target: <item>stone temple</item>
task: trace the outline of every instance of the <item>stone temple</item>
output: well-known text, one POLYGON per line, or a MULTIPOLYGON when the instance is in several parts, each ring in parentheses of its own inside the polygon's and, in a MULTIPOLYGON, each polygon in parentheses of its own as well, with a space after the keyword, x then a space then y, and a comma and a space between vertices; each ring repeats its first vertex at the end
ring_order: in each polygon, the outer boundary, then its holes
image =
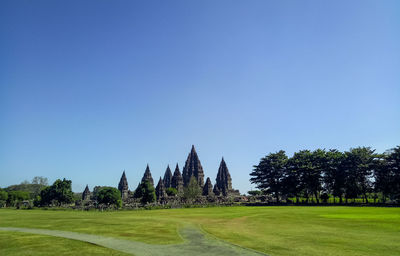
MULTIPOLYGON (((155 191, 158 201, 167 201, 172 198, 167 195, 167 190, 170 188, 174 188, 177 192, 177 196, 182 195, 184 188, 188 185, 191 178, 194 177, 198 184, 202 192, 202 196, 205 198, 224 198, 240 196, 239 191, 232 188, 232 179, 225 161, 223 157, 221 160, 214 186, 208 176, 204 182, 204 171, 194 146, 193 145, 186 161, 181 174, 178 164, 177 163, 173 174, 170 168, 171 167, 167 166, 164 176, 159 178, 157 185, 156 183, 155 191)), ((128 201, 133 194, 129 189, 125 171, 123 171, 118 187, 123 201, 128 201)), ((143 175, 141 182, 149 182, 154 187, 154 181, 148 164, 143 175)), ((82 196, 82 200, 90 200, 90 192, 87 186, 82 196)))

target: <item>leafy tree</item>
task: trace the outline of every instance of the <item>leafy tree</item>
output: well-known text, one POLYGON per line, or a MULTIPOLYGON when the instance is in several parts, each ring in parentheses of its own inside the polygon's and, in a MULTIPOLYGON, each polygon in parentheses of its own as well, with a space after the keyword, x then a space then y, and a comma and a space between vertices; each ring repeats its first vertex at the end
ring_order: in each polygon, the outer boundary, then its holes
POLYGON ((3 207, 5 205, 8 198, 8 193, 4 190, 0 189, 0 207, 3 207))
POLYGON ((373 175, 374 175, 374 188, 375 195, 379 193, 383 194, 382 195, 382 200, 384 203, 389 196, 390 196, 393 191, 393 188, 394 174, 389 166, 389 162, 387 160, 390 154, 390 152, 386 152, 386 153, 378 156, 375 162, 375 166, 373 175))
POLYGON ((339 197, 339 202, 342 203, 342 198, 344 193, 346 173, 343 167, 343 161, 344 157, 343 153, 335 149, 333 149, 326 152, 326 164, 324 170, 324 181, 326 189, 335 197, 339 197))
POLYGON ((122 205, 121 194, 119 190, 115 188, 111 187, 105 187, 100 190, 97 195, 97 199, 98 203, 102 204, 106 204, 108 206, 114 206, 118 208, 120 208, 122 205))
POLYGON ((166 192, 168 196, 176 196, 178 193, 177 189, 173 188, 174 187, 170 187, 166 189, 166 192))
POLYGON ((252 196, 259 196, 263 194, 263 192, 259 190, 250 190, 252 191, 248 191, 247 193, 252 196))
POLYGON ((319 204, 319 194, 322 188, 321 179, 322 181, 322 173, 324 157, 325 152, 322 150, 317 150, 313 152, 306 150, 301 150, 303 151, 296 152, 291 159, 291 165, 292 171, 298 175, 299 187, 300 191, 302 191, 303 195, 308 201, 310 196, 314 195, 319 204))
POLYGON ((285 153, 286 152, 282 150, 276 153, 271 153, 265 157, 261 159, 260 163, 254 167, 253 171, 250 173, 251 179, 250 178, 251 183, 257 184, 257 188, 262 190, 269 194, 271 194, 275 197, 277 202, 279 202, 280 195, 283 193, 283 186, 282 184, 286 170, 288 158, 285 153))
POLYGON ((368 147, 360 147, 356 148, 352 148, 349 152, 345 152, 346 157, 344 162, 345 162, 344 168, 346 168, 347 176, 346 174, 347 179, 346 186, 347 192, 351 198, 355 198, 359 195, 362 195, 366 203, 368 203, 367 194, 372 191, 372 177, 373 169, 377 155, 374 153, 375 151, 368 147))
POLYGON ((184 189, 183 197, 188 201, 192 201, 196 199, 200 196, 202 195, 202 191, 195 177, 193 176, 192 175, 188 184, 184 189))
POLYGON ((95 186, 93 189, 92 196, 93 200, 97 200, 98 193, 103 189, 106 188, 108 188, 108 186, 95 186))
POLYGON ((154 187, 150 182, 146 181, 140 183, 135 191, 134 196, 136 198, 140 198, 142 204, 145 205, 148 203, 151 203, 156 201, 156 196, 154 187))
POLYGON ((397 147, 390 150, 390 153, 387 158, 387 166, 389 174, 389 182, 391 189, 390 196, 393 200, 397 200, 397 202, 400 202, 400 146, 397 146, 397 147))
POLYGON ((29 192, 23 191, 11 191, 9 192, 8 193, 7 204, 10 206, 14 206, 15 204, 24 200, 28 200, 30 197, 29 192))
POLYGON ((73 201, 73 194, 71 186, 72 182, 71 180, 66 180, 65 178, 62 180, 58 179, 54 182, 52 186, 47 187, 42 190, 40 195, 41 199, 41 205, 49 205, 53 203, 54 202, 58 204, 58 205, 70 203, 73 201))

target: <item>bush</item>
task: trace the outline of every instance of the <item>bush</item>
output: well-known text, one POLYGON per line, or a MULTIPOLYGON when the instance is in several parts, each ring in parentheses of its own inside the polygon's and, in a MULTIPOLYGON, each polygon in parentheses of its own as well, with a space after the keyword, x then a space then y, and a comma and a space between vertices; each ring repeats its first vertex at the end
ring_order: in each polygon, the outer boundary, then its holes
POLYGON ((167 195, 170 196, 176 196, 178 192, 177 189, 170 187, 171 188, 167 188, 166 191, 167 195))
POLYGON ((111 187, 105 187, 98 192, 97 196, 97 200, 99 204, 104 204, 108 206, 114 206, 117 208, 123 207, 122 206, 121 194, 120 191, 118 189, 111 187))

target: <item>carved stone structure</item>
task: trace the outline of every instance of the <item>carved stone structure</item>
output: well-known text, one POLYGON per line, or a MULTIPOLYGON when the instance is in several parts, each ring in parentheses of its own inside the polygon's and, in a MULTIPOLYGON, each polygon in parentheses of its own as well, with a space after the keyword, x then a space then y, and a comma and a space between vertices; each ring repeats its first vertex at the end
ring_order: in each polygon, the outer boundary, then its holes
POLYGON ((118 187, 119 191, 121 192, 121 196, 122 200, 126 200, 128 198, 129 190, 127 179, 125 173, 125 171, 124 170, 120 180, 118 187))
POLYGON ((179 194, 183 192, 183 178, 179 169, 179 167, 177 163, 176 166, 171 182, 171 187, 175 188, 179 194))
POLYGON ((172 177, 172 173, 170 169, 169 165, 168 165, 164 175, 163 182, 164 180, 164 185, 166 189, 171 187, 172 177))
POLYGON ((219 196, 221 193, 216 184, 215 183, 213 190, 214 195, 219 196))
POLYGON ((91 195, 90 191, 88 187, 88 184, 82 194, 82 199, 83 201, 87 201, 90 200, 90 195, 91 195))
POLYGON ((213 191, 213 187, 211 181, 209 177, 207 177, 207 179, 203 188, 203 196, 212 196, 214 195, 213 191))
POLYGON ((166 189, 165 188, 164 183, 161 177, 160 177, 159 181, 156 187, 155 192, 157 197, 157 201, 158 199, 159 201, 167 197, 166 189))
POLYGON ((183 175, 182 173, 184 185, 186 187, 189 182, 191 177, 194 176, 199 184, 202 188, 204 185, 204 172, 201 164, 196 151, 195 150, 194 145, 192 145, 192 148, 190 153, 189 154, 184 167, 183 170, 183 175))
POLYGON ((233 195, 239 195, 239 191, 235 190, 232 189, 232 180, 228 169, 226 164, 224 160, 224 158, 222 158, 218 171, 216 179, 216 192, 217 192, 221 193, 219 194, 224 196, 233 195))
POLYGON ((148 181, 154 188, 154 183, 149 167, 149 165, 147 165, 144 175, 141 181, 142 182, 148 181))

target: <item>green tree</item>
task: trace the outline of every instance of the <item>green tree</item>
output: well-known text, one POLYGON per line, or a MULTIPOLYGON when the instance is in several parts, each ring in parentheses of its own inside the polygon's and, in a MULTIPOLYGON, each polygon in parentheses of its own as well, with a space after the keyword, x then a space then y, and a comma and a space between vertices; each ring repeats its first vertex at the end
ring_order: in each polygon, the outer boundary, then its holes
POLYGON ((261 159, 259 164, 255 166, 253 170, 250 174, 252 178, 250 179, 251 183, 256 184, 258 188, 275 197, 278 203, 283 192, 283 184, 282 184, 286 170, 288 158, 285 153, 286 152, 282 150, 276 153, 271 153, 265 157, 261 159))
POLYGON ((373 170, 377 156, 371 148, 367 147, 360 147, 356 148, 352 148, 349 152, 345 152, 344 167, 346 171, 346 180, 347 198, 356 198, 358 195, 362 195, 366 203, 368 203, 367 193, 372 192, 372 178, 373 170))
POLYGON ((193 201, 202 195, 202 190, 198 184, 198 183, 195 177, 193 176, 192 176, 187 186, 187 187, 184 188, 183 197, 188 201, 193 201))
POLYGON ((343 161, 344 157, 343 153, 335 149, 333 149, 326 152, 326 165, 324 169, 324 181, 326 189, 335 197, 339 197, 339 202, 342 203, 343 199, 343 195, 345 191, 345 185, 346 173, 343 167, 343 161))
POLYGON ((6 206, 5 205, 8 198, 8 194, 5 190, 1 189, 0 190, 0 207, 6 206))
POLYGON ((7 205, 12 206, 14 206, 17 205, 15 204, 24 200, 28 200, 30 197, 29 192, 23 191, 10 191, 9 193, 8 191, 7 205))
POLYGON ((319 204, 319 194, 322 189, 322 171, 324 167, 325 156, 325 151, 319 149, 313 152, 307 150, 303 150, 295 153, 291 160, 290 168, 292 168, 292 172, 296 173, 299 184, 299 189, 302 193, 305 198, 309 201, 310 196, 314 195, 319 204))
POLYGON ((107 205, 108 206, 115 206, 116 208, 120 208, 122 205, 121 194, 119 190, 115 188, 111 187, 104 187, 99 191, 97 195, 97 199, 98 203, 107 205))
POLYGON ((154 187, 150 182, 146 181, 140 183, 135 191, 134 196, 136 198, 140 198, 142 205, 147 205, 145 204, 151 203, 156 201, 156 196, 154 187))
POLYGON ((397 147, 390 150, 390 153, 387 158, 387 167, 389 175, 389 181, 390 191, 391 191, 389 194, 391 199, 396 200, 399 204, 400 200, 400 146, 397 146, 397 147))
POLYGON ((72 187, 71 189, 72 182, 71 180, 67 180, 64 178, 63 180, 57 179, 51 186, 47 187, 46 187, 42 190, 40 195, 41 201, 41 205, 49 205, 53 203, 53 202, 59 205, 71 203, 73 200, 73 196, 72 187))

